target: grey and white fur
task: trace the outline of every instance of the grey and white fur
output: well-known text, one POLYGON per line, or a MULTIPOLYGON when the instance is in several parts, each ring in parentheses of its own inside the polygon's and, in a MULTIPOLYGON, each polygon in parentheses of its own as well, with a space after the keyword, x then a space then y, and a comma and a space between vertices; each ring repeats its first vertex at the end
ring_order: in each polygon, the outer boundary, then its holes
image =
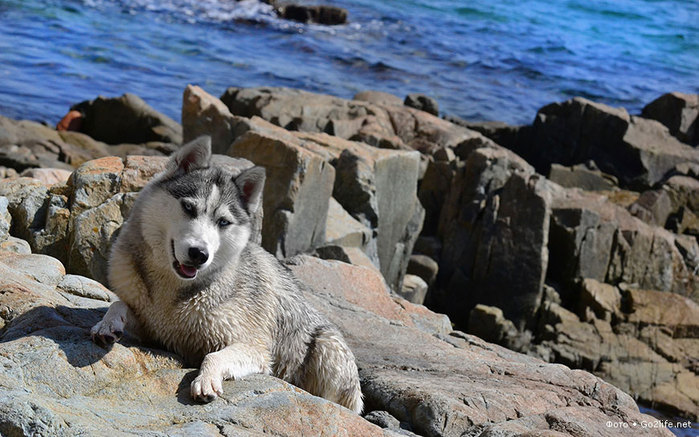
POLYGON ((103 319, 92 328, 91 335, 96 343, 106 346, 119 339, 126 330, 146 341, 154 341, 183 357, 186 363, 200 366, 199 374, 191 384, 191 396, 207 403, 223 393, 222 381, 255 373, 272 374, 310 392, 360 413, 364 407, 355 358, 339 330, 303 300, 293 274, 261 247, 251 241, 251 219, 261 204, 265 173, 263 168, 253 167, 235 175, 222 167, 210 167, 211 149, 209 137, 202 137, 182 147, 171 157, 165 170, 143 188, 111 251, 109 263, 108 283, 121 300, 112 304, 103 319))

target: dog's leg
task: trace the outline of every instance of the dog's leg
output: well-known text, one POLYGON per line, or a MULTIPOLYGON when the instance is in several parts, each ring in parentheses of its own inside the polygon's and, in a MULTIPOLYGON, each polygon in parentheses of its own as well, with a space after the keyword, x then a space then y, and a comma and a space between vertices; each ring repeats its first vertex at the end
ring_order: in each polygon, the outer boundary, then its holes
POLYGON ((120 339, 128 325, 129 331, 135 330, 135 324, 136 320, 133 314, 129 308, 124 302, 120 300, 112 303, 102 320, 92 327, 91 332, 92 340, 98 345, 102 347, 107 347, 120 339))
POLYGON ((222 381, 226 379, 237 379, 253 373, 270 374, 270 353, 265 347, 237 343, 228 346, 222 350, 205 355, 199 374, 191 384, 191 394, 194 399, 205 402, 210 402, 223 393, 222 381))

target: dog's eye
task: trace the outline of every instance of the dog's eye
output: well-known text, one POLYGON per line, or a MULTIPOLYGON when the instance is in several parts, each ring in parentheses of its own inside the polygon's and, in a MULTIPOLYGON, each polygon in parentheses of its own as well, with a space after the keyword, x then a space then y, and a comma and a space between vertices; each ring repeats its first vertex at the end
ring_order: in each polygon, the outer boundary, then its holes
POLYGON ((222 228, 231 225, 231 222, 223 218, 220 218, 217 222, 218 226, 222 228))
POLYGON ((186 202, 182 202, 181 204, 184 211, 186 213, 189 215, 195 215, 196 213, 195 207, 192 203, 186 202))

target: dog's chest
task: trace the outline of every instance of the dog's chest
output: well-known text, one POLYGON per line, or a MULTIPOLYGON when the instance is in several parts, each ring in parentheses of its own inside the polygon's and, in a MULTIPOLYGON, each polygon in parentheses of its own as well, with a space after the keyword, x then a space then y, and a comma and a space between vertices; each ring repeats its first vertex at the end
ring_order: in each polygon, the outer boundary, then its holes
POLYGON ((269 329, 269 323, 264 323, 264 318, 244 302, 233 300, 221 304, 215 305, 202 299, 191 299, 184 302, 178 302, 172 305, 151 309, 147 317, 151 335, 169 349, 183 356, 186 361, 195 363, 201 360, 206 354, 220 350, 233 343, 267 343, 270 336, 269 329))

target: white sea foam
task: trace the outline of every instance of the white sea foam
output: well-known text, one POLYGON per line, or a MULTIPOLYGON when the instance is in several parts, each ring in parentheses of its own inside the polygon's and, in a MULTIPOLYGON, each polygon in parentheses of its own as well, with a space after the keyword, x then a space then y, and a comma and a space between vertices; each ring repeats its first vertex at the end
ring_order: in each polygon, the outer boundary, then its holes
MULTIPOLYGON (((256 0, 244 0, 240 1, 230 0, 119 0, 115 2, 123 9, 133 13, 141 11, 163 14, 191 22, 226 22, 240 20, 265 22, 274 20, 275 16, 272 6, 256 0)), ((98 7, 107 3, 116 3, 108 0, 84 0, 84 4, 91 7, 98 7)))

